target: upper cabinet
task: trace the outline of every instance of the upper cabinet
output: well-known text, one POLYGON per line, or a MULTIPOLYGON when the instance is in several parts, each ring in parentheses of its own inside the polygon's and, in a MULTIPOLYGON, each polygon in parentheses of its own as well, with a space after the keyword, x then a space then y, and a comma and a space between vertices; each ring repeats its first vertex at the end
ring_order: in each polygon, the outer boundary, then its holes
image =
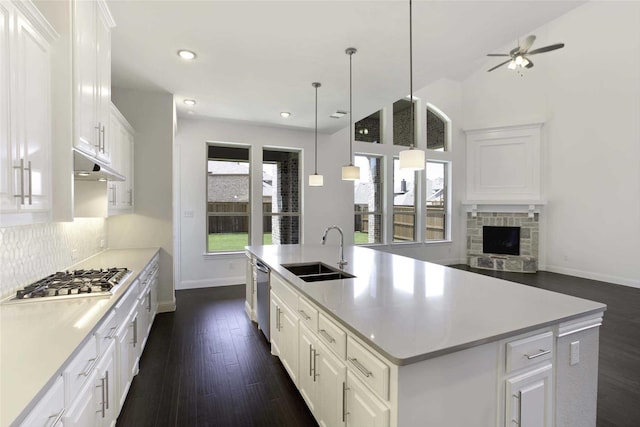
POLYGON ((109 183, 108 190, 108 216, 129 213, 133 213, 134 200, 133 187, 134 169, 133 170, 134 151, 134 130, 125 118, 115 106, 111 103, 109 129, 110 127, 110 144, 112 151, 112 168, 126 178, 125 181, 114 181, 109 183))
POLYGON ((75 127, 74 146, 89 155, 97 158, 106 163, 110 163, 112 158, 109 133, 111 86, 111 29, 115 24, 104 1, 88 1, 76 0, 73 4, 73 57, 75 97, 74 104, 74 117, 75 127))
POLYGON ((51 217, 51 154, 52 150, 51 55, 53 41, 57 38, 57 34, 31 2, 12 2, 0 0, 0 226, 6 226, 49 221, 51 217))

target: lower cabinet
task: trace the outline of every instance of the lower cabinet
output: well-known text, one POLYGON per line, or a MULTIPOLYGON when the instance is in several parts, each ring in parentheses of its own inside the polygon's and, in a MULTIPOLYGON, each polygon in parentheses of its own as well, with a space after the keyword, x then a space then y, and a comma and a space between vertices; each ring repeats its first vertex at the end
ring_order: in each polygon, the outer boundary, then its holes
POLYGON ((62 417, 65 413, 64 396, 64 382, 62 376, 58 376, 54 383, 42 399, 38 403, 36 407, 32 410, 28 416, 20 425, 22 427, 44 426, 51 427, 61 426, 62 417))
POLYGON ((103 354, 100 362, 96 369, 97 373, 96 384, 98 409, 95 426, 107 427, 111 427, 115 426, 118 412, 116 401, 116 371, 115 348, 115 343, 112 343, 103 354))
POLYGON ((137 372, 138 367, 137 360, 137 305, 132 311, 123 323, 116 334, 116 354, 118 371, 117 390, 117 400, 117 413, 124 403, 132 381, 137 372))
POLYGON ((375 427, 388 427, 390 424, 390 409, 379 401, 351 372, 348 372, 345 388, 345 411, 346 425, 356 427, 362 426, 375 427))
POLYGON ((270 324, 271 334, 272 352, 279 357, 283 365, 296 385, 298 381, 298 319, 291 309, 286 306, 272 291, 271 296, 270 324))
POLYGON ((506 426, 512 427, 551 427, 552 423, 551 419, 552 413, 551 406, 552 388, 551 390, 552 370, 552 365, 548 364, 536 369, 522 374, 507 380, 506 395, 506 426))
POLYGON ((63 420, 64 427, 82 427, 97 425, 98 408, 98 404, 96 396, 96 388, 95 384, 97 376, 97 372, 94 368, 89 375, 86 382, 77 395, 63 420))

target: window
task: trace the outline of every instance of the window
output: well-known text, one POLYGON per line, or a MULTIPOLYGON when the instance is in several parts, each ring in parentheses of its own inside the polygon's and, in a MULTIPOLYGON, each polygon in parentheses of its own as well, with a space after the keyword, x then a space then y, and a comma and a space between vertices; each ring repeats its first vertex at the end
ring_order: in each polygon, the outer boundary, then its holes
MULTIPOLYGON (((411 102, 407 99, 403 99, 396 101, 393 105, 393 145, 408 146, 412 145, 412 136, 411 127, 412 123, 411 118, 411 102)), ((415 104, 414 109, 415 111, 415 104)))
POLYGON ((447 223, 448 200, 447 199, 447 184, 448 163, 428 161, 426 167, 426 241, 446 240, 448 236, 447 223))
POLYGON ((427 110, 426 114, 427 118, 427 130, 426 134, 427 142, 427 148, 431 150, 440 151, 446 151, 446 146, 448 122, 443 118, 441 113, 431 106, 427 106, 427 110))
POLYGON ((354 228, 355 232, 354 239, 355 244, 361 244, 382 243, 382 159, 378 157, 362 155, 356 155, 354 158, 354 165, 360 167, 360 180, 356 180, 354 184, 354 189, 355 219, 354 228))
POLYGON ((415 179, 416 171, 399 170, 399 158, 394 158, 394 172, 393 189, 394 193, 393 212, 393 242, 399 242, 416 241, 415 231, 416 213, 415 205, 416 183, 415 179))
POLYGON ((263 244, 298 244, 300 239, 300 197, 299 152, 293 151, 263 150, 263 177, 262 181, 263 189, 263 244))
POLYGON ((248 148, 208 145, 207 202, 207 252, 217 252, 240 251, 249 243, 250 203, 250 183, 249 152, 248 148))
POLYGON ((381 134, 381 110, 374 113, 355 123, 354 130, 354 140, 356 141, 374 143, 382 143, 381 134))

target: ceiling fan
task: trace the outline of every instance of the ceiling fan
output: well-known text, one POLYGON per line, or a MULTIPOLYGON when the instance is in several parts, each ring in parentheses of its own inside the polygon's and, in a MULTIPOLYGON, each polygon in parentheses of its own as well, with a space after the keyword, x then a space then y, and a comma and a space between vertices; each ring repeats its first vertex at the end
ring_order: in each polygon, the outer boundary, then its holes
POLYGON ((507 54, 489 54, 486 56, 509 57, 509 59, 489 69, 488 72, 492 71, 508 63, 508 68, 514 70, 518 68, 532 68, 534 65, 532 61, 528 57, 528 56, 551 51, 562 48, 564 47, 564 43, 558 43, 539 48, 529 51, 536 38, 536 35, 530 35, 523 40, 517 47, 513 49, 507 54))

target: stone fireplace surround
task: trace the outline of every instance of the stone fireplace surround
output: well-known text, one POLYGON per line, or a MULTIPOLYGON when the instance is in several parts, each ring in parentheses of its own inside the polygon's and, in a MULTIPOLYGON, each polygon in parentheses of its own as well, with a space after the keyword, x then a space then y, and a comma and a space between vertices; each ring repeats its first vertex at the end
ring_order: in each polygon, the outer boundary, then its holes
POLYGON ((539 213, 534 213, 532 218, 528 213, 496 212, 467 212, 467 262, 470 267, 484 269, 504 271, 533 273, 537 271, 538 263, 539 228, 539 213), (483 254, 483 227, 485 226, 511 226, 520 227, 520 256, 511 255, 483 254))

